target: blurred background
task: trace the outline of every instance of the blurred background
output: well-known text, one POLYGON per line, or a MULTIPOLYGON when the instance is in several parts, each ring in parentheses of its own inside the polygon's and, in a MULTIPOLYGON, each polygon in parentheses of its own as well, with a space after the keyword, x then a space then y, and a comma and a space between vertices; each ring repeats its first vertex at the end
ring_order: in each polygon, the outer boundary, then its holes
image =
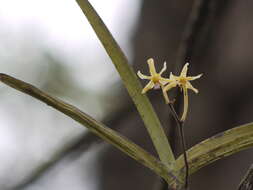
MULTIPOLYGON (((181 1, 175 0, 140 1, 132 0, 109 0, 105 1, 90 0, 124 51, 136 71, 141 69, 144 74, 148 74, 147 59, 153 56, 159 69, 166 60, 168 69, 177 75, 185 62, 190 60, 189 75, 205 73, 201 79, 192 83, 201 92, 197 95, 190 93, 190 109, 185 126, 186 140, 189 147, 221 131, 252 121, 253 105, 252 91, 253 83, 253 56, 252 49, 253 39, 251 35, 253 31, 253 1, 219 0, 208 1, 200 0, 181 1)), ((150 152, 156 154, 140 118, 120 80, 116 71, 89 24, 74 0, 22 0, 0 0, 0 72, 8 74, 32 84, 54 96, 58 97, 80 108, 85 112, 123 134, 150 152)), ((63 190, 67 189, 78 190, 112 190, 147 189, 161 190, 167 188, 161 180, 150 171, 91 134, 82 126, 46 105, 0 83, 0 190, 7 190, 63 190)), ((253 160, 253 150, 249 149, 211 164, 190 177, 190 189, 236 189, 242 177, 253 160)), ((165 104, 159 91, 150 91, 148 95, 158 114, 167 133, 176 155, 181 155, 180 143, 174 121, 169 115, 169 111, 165 104)), ((175 90, 177 111, 180 113, 182 98, 175 90)))

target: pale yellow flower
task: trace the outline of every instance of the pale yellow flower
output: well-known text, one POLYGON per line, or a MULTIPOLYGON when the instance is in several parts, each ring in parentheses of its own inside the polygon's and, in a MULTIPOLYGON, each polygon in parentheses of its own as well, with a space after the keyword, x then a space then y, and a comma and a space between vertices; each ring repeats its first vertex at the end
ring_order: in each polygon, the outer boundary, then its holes
POLYGON ((142 93, 143 94, 147 92, 149 90, 154 88, 155 89, 163 88, 167 83, 171 81, 170 79, 161 77, 162 73, 166 70, 166 61, 162 69, 159 73, 157 73, 155 67, 154 62, 155 61, 151 58, 147 60, 147 61, 149 68, 149 69, 151 76, 148 76, 144 75, 139 71, 138 70, 137 74, 141 79, 145 79, 150 80, 148 84, 143 88, 142 93))
MULTIPOLYGON (((188 109, 188 93, 187 89, 191 89, 192 90, 196 93, 199 91, 190 84, 192 83, 188 82, 199 78, 203 75, 201 74, 200 74, 196 76, 187 76, 188 67, 189 63, 186 63, 183 68, 181 72, 180 76, 176 76, 171 73, 169 79, 171 80, 169 84, 163 88, 163 93, 165 93, 171 89, 172 88, 178 86, 183 90, 184 96, 184 108, 183 113, 181 119, 181 121, 184 121, 186 118, 187 113, 188 109)), ((167 103, 169 103, 168 101, 167 103)))

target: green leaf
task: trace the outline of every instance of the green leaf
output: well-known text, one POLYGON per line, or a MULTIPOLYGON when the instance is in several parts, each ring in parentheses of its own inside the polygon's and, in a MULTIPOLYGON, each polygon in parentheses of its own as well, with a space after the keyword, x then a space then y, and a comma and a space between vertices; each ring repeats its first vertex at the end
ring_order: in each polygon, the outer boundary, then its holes
POLYGON ((126 57, 113 37, 103 22, 90 3, 86 0, 77 0, 77 2, 80 7, 90 23, 98 37, 100 41, 103 45, 107 53, 110 57, 131 97, 137 108, 141 116, 150 135, 155 147, 162 162, 168 166, 169 168, 173 169, 174 165, 175 159, 167 138, 162 127, 160 122, 150 102, 146 96, 141 94, 142 88, 141 84, 137 78, 135 73, 132 68, 128 63, 128 61, 126 57))
MULTIPOLYGON (((215 161, 245 149, 249 148, 253 146, 253 123, 250 123, 237 127, 231 129, 218 134, 212 137, 207 139, 200 143, 194 146, 187 151, 189 167, 191 174, 195 172, 201 168, 215 161)), ((183 154, 176 161, 178 171, 181 171, 180 178, 183 179, 184 175, 183 168, 184 170, 184 165, 183 154)))
POLYGON ((15 89, 31 96, 43 102, 70 117, 81 124, 95 134, 111 144, 116 147, 123 152, 139 162, 152 170, 158 175, 164 178, 168 182, 172 183, 176 177, 175 177, 173 173, 169 172, 167 167, 157 159, 140 147, 115 131, 107 127, 103 124, 97 121, 77 108, 63 101, 53 97, 49 95, 35 87, 29 84, 8 75, 0 73, 0 81, 11 87, 15 89))

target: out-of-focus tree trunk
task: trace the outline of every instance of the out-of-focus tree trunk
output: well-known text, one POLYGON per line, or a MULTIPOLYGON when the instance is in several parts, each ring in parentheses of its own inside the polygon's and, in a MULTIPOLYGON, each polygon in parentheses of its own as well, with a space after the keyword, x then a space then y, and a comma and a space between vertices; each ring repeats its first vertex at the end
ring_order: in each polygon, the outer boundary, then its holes
MULTIPOLYGON (((193 75, 204 72, 204 76, 193 84, 201 91, 198 95, 190 93, 190 109, 185 126, 186 137, 189 147, 202 140, 219 132, 243 123, 251 121, 253 102, 252 95, 253 63, 252 45, 253 39, 251 35, 253 28, 253 11, 253 2, 249 0, 243 1, 214 0, 208 7, 204 7, 201 13, 201 17, 206 17, 206 20, 201 20, 198 32, 195 36, 193 44, 187 55, 190 62, 189 73, 193 75)), ((161 69, 163 61, 167 61, 169 71, 173 70, 177 57, 177 52, 181 36, 187 21, 193 1, 183 1, 145 0, 142 4, 141 11, 133 42, 135 52, 134 63, 134 69, 148 73, 146 59, 153 57, 161 69)), ((157 177, 150 171, 110 146, 101 153, 97 161, 99 172, 100 188, 105 190, 154 189, 158 181, 157 177)), ((190 189, 218 189, 235 189, 238 185, 243 172, 252 161, 252 151, 248 150, 217 162, 203 169, 190 177, 190 189)), ((154 149, 141 120, 134 107, 116 122, 121 126, 121 132, 128 137, 149 151, 154 153, 154 149)), ((160 92, 154 91, 148 94, 163 124, 168 132, 176 126, 169 126, 169 112, 165 105, 160 92)), ((169 139, 178 149, 179 139, 169 139)))

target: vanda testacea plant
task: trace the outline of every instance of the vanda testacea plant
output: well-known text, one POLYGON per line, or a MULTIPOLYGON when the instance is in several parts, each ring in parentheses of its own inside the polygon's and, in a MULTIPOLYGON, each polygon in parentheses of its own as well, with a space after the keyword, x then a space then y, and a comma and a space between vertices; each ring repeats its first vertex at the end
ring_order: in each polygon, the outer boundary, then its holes
POLYGON ((187 90, 190 89, 197 93, 198 91, 188 82, 201 77, 201 74, 194 77, 187 76, 188 63, 184 66, 180 75, 176 76, 172 74, 167 78, 161 76, 166 69, 166 63, 161 71, 157 73, 152 59, 148 60, 151 76, 146 76, 138 72, 139 78, 150 80, 148 84, 143 89, 136 75, 123 52, 109 31, 88 0, 76 0, 78 4, 90 23, 116 68, 143 121, 158 154, 159 158, 155 157, 125 137, 73 106, 49 95, 35 87, 29 84, 8 75, 0 73, 0 81, 53 107, 89 129, 92 132, 117 148, 143 165, 150 169, 167 182, 169 189, 178 190, 188 186, 188 176, 197 171, 201 168, 217 160, 242 150, 253 146, 253 123, 249 123, 241 126, 230 129, 203 141, 186 151, 185 141, 182 137, 184 154, 176 158, 173 153, 169 142, 161 124, 148 99, 144 93, 153 88, 161 88, 165 101, 169 106, 173 115, 176 120, 179 127, 181 136, 183 137, 183 124, 187 114, 188 106, 188 94, 187 90), (174 109, 173 105, 168 96, 169 90, 175 87, 181 88, 184 94, 184 110, 180 119, 174 109))

